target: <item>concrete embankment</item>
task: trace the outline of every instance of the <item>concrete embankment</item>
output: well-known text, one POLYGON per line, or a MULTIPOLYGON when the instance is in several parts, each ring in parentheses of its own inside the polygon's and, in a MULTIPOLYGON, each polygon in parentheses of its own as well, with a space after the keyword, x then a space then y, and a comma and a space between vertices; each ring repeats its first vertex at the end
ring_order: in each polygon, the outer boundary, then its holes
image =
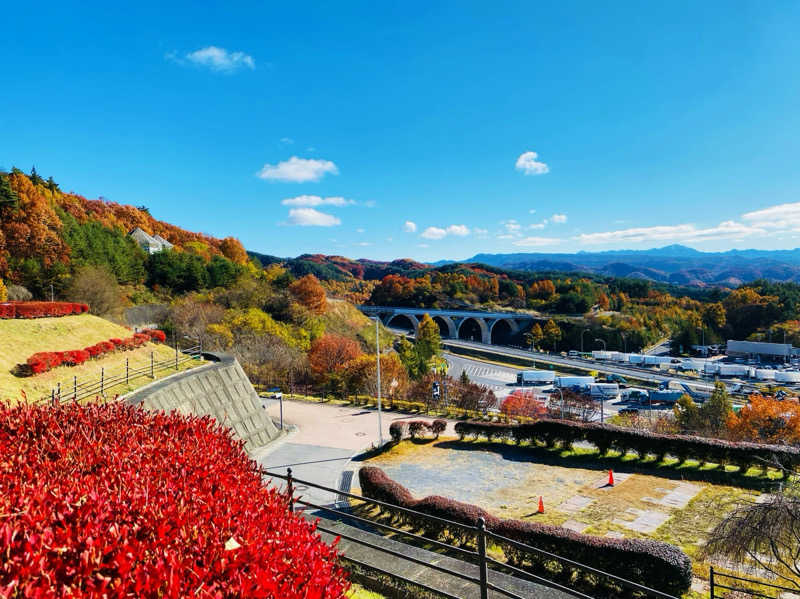
POLYGON ((220 423, 232 429, 238 437, 244 441, 246 449, 251 452, 269 443, 278 437, 280 433, 263 408, 256 392, 237 360, 231 356, 223 354, 204 354, 212 363, 168 377, 136 390, 121 399, 131 404, 142 404, 149 409, 169 411, 176 410, 182 413, 199 416, 210 415, 220 423))

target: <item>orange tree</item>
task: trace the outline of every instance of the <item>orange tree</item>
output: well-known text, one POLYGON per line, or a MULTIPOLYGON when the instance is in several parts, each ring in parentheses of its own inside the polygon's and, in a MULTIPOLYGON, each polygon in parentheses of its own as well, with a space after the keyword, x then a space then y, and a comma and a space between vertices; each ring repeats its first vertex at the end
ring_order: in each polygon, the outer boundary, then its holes
POLYGON ((748 404, 737 413, 731 413, 727 420, 727 427, 731 438, 735 440, 768 443, 783 443, 796 444, 800 443, 800 404, 791 400, 778 400, 760 395, 751 395, 748 404))
POLYGON ((321 314, 325 312, 327 304, 325 290, 317 278, 312 274, 308 274, 289 285, 289 290, 298 302, 316 314, 321 314))
POLYGON ((308 355, 310 368, 318 381, 324 384, 326 391, 341 395, 345 389, 347 364, 362 354, 361 348, 357 342, 352 339, 338 335, 328 333, 312 342, 308 355))

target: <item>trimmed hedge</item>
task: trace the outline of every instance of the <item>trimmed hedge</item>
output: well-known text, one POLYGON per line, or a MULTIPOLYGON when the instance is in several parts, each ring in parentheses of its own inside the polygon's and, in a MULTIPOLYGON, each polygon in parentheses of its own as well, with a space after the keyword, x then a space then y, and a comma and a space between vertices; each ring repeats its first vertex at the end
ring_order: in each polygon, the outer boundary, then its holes
POLYGON ((491 441, 504 441, 540 443, 552 448, 558 444, 567 449, 578 440, 593 444, 603 455, 612 449, 624 453, 635 453, 641 458, 651 455, 661 462, 668 455, 677 458, 682 463, 689 459, 695 459, 702 463, 708 462, 738 466, 743 473, 753 466, 765 469, 771 465, 779 465, 787 470, 797 469, 800 464, 800 448, 791 446, 756 444, 685 435, 669 435, 629 429, 616 426, 549 419, 543 419, 533 423, 514 425, 470 421, 457 423, 454 429, 462 440, 469 435, 474 438, 485 437, 491 441))
MULTIPOLYGON (((438 496, 430 496, 416 500, 406 488, 389 478, 381 468, 366 466, 359 470, 360 491, 366 497, 473 527, 478 525, 478 518, 484 518, 488 530, 492 533, 575 561, 661 591, 678 596, 689 590, 692 579, 691 559, 676 546, 658 541, 643 539, 615 539, 582 534, 560 527, 517 520, 497 518, 477 506, 438 496)), ((534 552, 522 551, 511 544, 495 538, 511 564, 534 571, 546 578, 559 580, 568 583, 587 578, 585 570, 534 552)), ((446 529, 444 525, 398 511, 394 515, 408 524, 425 530, 425 534, 441 540, 460 543, 471 542, 473 533, 463 530, 446 529)), ((606 578, 605 584, 615 584, 606 578)))
POLYGON ((7 302, 0 304, 0 319, 58 317, 89 312, 88 304, 68 302, 44 302, 34 301, 32 302, 7 302))
POLYGON ((403 439, 407 434, 413 439, 423 435, 426 430, 438 438, 440 434, 446 430, 447 425, 447 421, 443 419, 435 419, 433 422, 427 422, 422 420, 406 421, 396 421, 391 424, 389 428, 389 432, 393 442, 397 443, 403 439))
POLYGON ((61 365, 74 366, 82 364, 88 360, 107 353, 118 351, 131 350, 144 345, 150 341, 162 341, 166 338, 162 330, 147 330, 140 333, 136 333, 131 337, 123 339, 113 338, 107 341, 103 341, 80 350, 72 350, 56 352, 38 352, 32 355, 26 360, 27 371, 22 374, 34 375, 46 372, 61 365))

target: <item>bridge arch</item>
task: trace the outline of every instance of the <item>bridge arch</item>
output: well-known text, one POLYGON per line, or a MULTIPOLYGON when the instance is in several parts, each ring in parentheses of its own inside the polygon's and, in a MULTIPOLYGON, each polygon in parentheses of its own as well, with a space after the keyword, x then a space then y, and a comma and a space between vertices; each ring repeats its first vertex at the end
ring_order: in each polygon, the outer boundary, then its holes
POLYGON ((468 317, 460 322, 458 329, 458 338, 463 340, 476 341, 486 344, 490 343, 490 333, 489 328, 486 322, 483 318, 472 317, 468 317))
POLYGON ((493 322, 490 331, 490 342, 494 345, 508 345, 512 342, 513 338, 519 331, 519 325, 512 319, 503 318, 493 322))
POLYGON ((397 313, 388 318, 385 324, 390 327, 407 330, 414 333, 416 335, 419 325, 419 321, 415 315, 410 314, 397 313))
POLYGON ((458 332, 455 324, 449 316, 439 315, 432 316, 434 322, 438 325, 441 338, 457 338, 458 332))

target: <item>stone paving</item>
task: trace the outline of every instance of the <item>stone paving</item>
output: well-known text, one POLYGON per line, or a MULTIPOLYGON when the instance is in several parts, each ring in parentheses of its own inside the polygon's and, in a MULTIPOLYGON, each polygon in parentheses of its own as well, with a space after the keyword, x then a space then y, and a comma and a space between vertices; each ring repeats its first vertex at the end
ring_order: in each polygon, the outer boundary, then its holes
POLYGON ((698 485, 684 482, 680 482, 674 489, 656 488, 656 490, 665 493, 662 498, 643 497, 641 500, 673 508, 680 509, 684 508, 703 488, 698 485))
POLYGON ((628 520, 620 518, 612 521, 617 524, 638 532, 647 533, 652 533, 660 526, 670 518, 670 514, 652 510, 641 510, 634 508, 628 508, 625 512, 625 514, 633 516, 633 520, 628 520))

